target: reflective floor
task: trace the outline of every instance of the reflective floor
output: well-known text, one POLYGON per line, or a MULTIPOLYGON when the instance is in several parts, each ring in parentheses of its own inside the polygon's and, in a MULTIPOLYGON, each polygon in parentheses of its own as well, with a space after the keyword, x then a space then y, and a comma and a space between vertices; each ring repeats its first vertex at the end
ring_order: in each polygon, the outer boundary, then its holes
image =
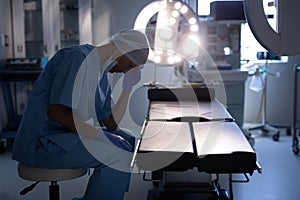
MULTIPOLYGON (((292 200, 298 200, 300 196, 299 181, 300 183, 300 156, 295 156, 291 148, 292 144, 292 137, 285 134, 283 129, 278 143, 272 140, 272 135, 268 136, 263 136, 257 132, 253 132, 252 135, 255 141, 254 148, 257 153, 259 163, 263 170, 262 174, 255 172, 250 178, 250 183, 233 184, 234 200, 281 200, 285 199, 292 200)), ((31 182, 22 180, 17 176, 16 169, 16 162, 10 159, 11 153, 9 149, 3 154, 0 154, 0 200, 33 200, 48 199, 48 183, 41 183, 36 186, 36 188, 25 196, 20 196, 19 193, 23 188, 31 184, 31 182)), ((83 194, 88 178, 88 174, 82 177, 71 181, 60 182, 61 200, 68 200, 75 196, 79 197, 83 194)), ((133 174, 132 177, 129 193, 126 195, 125 200, 147 200, 147 191, 153 187, 151 183, 143 181, 141 174, 133 174)), ((227 187, 225 182, 224 187, 227 187)))
POLYGON ((283 129, 281 132, 280 138, 278 142, 274 142, 271 136, 267 137, 257 134, 253 134, 255 141, 254 149, 256 150, 258 156, 258 160, 263 170, 262 174, 255 173, 248 184, 235 184, 234 189, 235 199, 240 200, 253 200, 257 199, 264 200, 281 200, 285 199, 294 200, 299 199, 300 195, 299 183, 300 181, 300 157, 292 152, 292 136, 286 136, 283 129))

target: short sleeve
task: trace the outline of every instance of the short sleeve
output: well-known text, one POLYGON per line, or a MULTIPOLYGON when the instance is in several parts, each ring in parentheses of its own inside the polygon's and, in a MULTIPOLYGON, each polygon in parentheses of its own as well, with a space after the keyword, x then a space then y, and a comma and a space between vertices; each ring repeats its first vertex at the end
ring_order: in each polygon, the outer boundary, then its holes
POLYGON ((54 65, 53 75, 54 77, 52 87, 51 87, 49 103, 52 104, 61 104, 68 107, 72 108, 72 92, 74 84, 75 79, 78 71, 84 59, 84 55, 79 52, 73 51, 72 53, 66 52, 59 52, 55 55, 56 57, 53 62, 52 65, 54 65))

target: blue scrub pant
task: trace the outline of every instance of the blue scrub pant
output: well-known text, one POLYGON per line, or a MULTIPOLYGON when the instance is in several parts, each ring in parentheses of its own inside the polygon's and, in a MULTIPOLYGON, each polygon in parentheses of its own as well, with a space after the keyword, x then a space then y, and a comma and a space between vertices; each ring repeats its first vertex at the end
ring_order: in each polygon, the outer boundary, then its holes
MULTIPOLYGON (((104 200, 123 200, 125 192, 128 192, 131 174, 130 171, 130 165, 132 157, 132 152, 127 152, 109 144, 103 143, 97 140, 89 139, 82 139, 72 150, 67 152, 58 146, 50 142, 47 147, 43 146, 39 147, 36 158, 38 162, 35 166, 37 167, 52 168, 95 168, 90 178, 83 199, 86 200, 95 200, 99 199, 104 200)), ((119 130, 112 132, 121 136, 129 142, 134 148, 135 142, 135 138, 130 135, 129 133, 122 130, 119 130)))

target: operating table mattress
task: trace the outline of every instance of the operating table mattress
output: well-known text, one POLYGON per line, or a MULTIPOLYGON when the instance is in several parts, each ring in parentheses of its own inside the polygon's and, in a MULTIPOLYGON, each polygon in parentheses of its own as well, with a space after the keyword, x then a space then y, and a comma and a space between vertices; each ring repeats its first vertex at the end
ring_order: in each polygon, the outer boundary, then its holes
POLYGON ((159 120, 164 121, 162 120, 172 121, 188 119, 189 118, 194 121, 212 121, 229 120, 234 121, 233 117, 229 114, 225 107, 216 99, 210 101, 184 101, 180 102, 174 101, 151 101, 149 108, 149 120, 159 120))
POLYGON ((162 169, 180 171, 197 167, 199 171, 211 173, 252 173, 257 169, 256 160, 256 154, 248 142, 240 128, 236 124, 231 116, 220 102, 213 100, 210 102, 187 102, 180 104, 177 102, 162 102, 154 101, 150 103, 149 110, 149 117, 146 122, 142 133, 142 137, 139 144, 136 156, 136 163, 139 168, 145 170, 153 171, 162 169))
POLYGON ((142 169, 152 171, 161 169, 176 170, 183 170, 197 167, 199 171, 214 173, 252 173, 256 168, 256 155, 252 148, 238 126, 233 122, 194 122, 191 127, 188 122, 173 122, 149 121, 146 126, 139 147, 137 157, 137 166, 142 169))

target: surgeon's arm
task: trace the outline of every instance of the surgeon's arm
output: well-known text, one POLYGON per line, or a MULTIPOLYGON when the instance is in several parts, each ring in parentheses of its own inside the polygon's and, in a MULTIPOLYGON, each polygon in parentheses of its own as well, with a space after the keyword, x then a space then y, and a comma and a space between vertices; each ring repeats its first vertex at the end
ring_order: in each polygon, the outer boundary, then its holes
POLYGON ((67 129, 72 132, 77 133, 78 133, 83 136, 93 138, 97 138, 97 134, 99 131, 99 129, 89 124, 75 116, 73 116, 72 111, 70 108, 60 104, 49 104, 48 107, 48 117, 52 120, 59 122, 61 124, 67 129), (76 121, 76 125, 75 127, 75 123, 76 121))
POLYGON ((123 89, 119 98, 113 109, 112 114, 112 115, 102 120, 105 126, 110 130, 116 130, 118 127, 118 125, 121 121, 126 111, 130 94, 134 85, 135 85, 140 81, 141 77, 141 68, 139 67, 135 67, 126 72, 124 75, 122 87, 123 89))
POLYGON ((130 93, 129 91, 125 90, 124 89, 121 93, 120 97, 114 107, 111 115, 103 119, 102 121, 108 130, 116 130, 118 127, 118 125, 121 121, 126 111, 127 106, 130 93))

